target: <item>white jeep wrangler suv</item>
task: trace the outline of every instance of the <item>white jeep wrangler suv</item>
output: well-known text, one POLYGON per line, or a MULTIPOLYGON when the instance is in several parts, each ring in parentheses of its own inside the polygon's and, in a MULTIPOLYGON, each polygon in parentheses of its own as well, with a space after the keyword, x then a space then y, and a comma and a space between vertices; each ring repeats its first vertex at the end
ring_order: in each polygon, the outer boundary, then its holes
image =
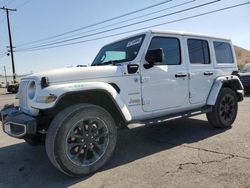
POLYGON ((181 32, 149 31, 103 46, 90 67, 67 68, 35 74, 22 79, 17 96, 20 104, 18 108, 8 104, 1 112, 1 118, 4 132, 13 137, 24 139, 30 144, 45 143, 48 156, 53 165, 63 172, 71 176, 81 176, 94 172, 104 165, 111 156, 115 148, 117 139, 117 131, 121 128, 132 128, 166 121, 174 118, 191 116, 206 113, 209 123, 214 127, 220 128, 232 126, 237 114, 238 102, 243 100, 244 94, 243 87, 237 75, 237 64, 231 40, 181 32))

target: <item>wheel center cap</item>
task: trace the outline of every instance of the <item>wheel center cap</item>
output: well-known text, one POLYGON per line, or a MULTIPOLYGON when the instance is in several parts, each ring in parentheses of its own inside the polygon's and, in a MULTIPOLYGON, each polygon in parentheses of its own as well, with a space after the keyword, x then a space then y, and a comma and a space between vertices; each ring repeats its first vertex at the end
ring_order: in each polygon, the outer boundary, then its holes
POLYGON ((88 148, 90 148, 92 146, 94 139, 92 138, 95 138, 91 135, 93 134, 87 133, 85 134, 84 135, 84 140, 83 138, 85 146, 88 148))

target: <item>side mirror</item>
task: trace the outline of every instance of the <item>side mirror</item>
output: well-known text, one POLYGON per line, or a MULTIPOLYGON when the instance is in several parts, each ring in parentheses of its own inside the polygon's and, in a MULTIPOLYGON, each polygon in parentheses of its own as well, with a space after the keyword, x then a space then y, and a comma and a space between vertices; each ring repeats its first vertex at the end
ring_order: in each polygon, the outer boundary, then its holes
POLYGON ((156 62, 162 63, 163 61, 163 51, 160 47, 160 49, 153 49, 148 51, 146 55, 146 58, 145 58, 148 63, 149 64, 144 64, 144 68, 148 69, 152 67, 153 67, 156 62))

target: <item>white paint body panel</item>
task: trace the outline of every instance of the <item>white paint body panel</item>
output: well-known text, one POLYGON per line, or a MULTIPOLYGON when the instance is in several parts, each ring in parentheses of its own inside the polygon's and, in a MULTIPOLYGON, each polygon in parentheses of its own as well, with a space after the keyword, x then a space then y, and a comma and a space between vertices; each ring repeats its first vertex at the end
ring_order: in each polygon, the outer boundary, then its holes
POLYGON ((216 78, 214 82, 212 89, 211 87, 210 93, 207 99, 207 104, 209 105, 213 105, 211 106, 215 105, 217 97, 218 97, 220 90, 224 82, 232 81, 234 80, 238 82, 239 83, 241 88, 239 92, 243 91, 243 87, 242 83, 241 83, 239 78, 236 76, 221 76, 217 78, 216 78))
POLYGON ((134 60, 130 62, 126 62, 116 66, 111 65, 87 67, 67 68, 39 73, 33 75, 25 78, 22 80, 35 80, 37 86, 35 98, 27 101, 29 109, 26 113, 36 116, 40 109, 46 109, 53 108, 57 101, 47 104, 36 102, 36 98, 40 96, 46 96, 53 94, 57 96, 57 100, 63 95, 72 92, 101 89, 107 91, 113 98, 119 107, 124 116, 127 121, 148 119, 151 118, 199 108, 208 104, 212 106, 221 86, 216 87, 220 81, 215 81, 217 77, 229 75, 237 69, 236 59, 233 64, 223 65, 219 65, 215 63, 215 57, 212 45, 212 40, 218 40, 230 42, 228 39, 214 38, 208 36, 191 34, 180 32, 149 31, 145 33, 144 41, 139 52, 134 60), (145 69, 142 65, 146 63, 145 58, 147 50, 153 36, 171 36, 179 38, 181 43, 182 64, 170 66, 158 65, 150 69, 145 69), (193 37, 208 40, 210 46, 211 58, 211 64, 207 65, 191 65, 189 62, 186 40, 193 37), (138 64, 140 69, 134 74, 128 74, 127 68, 127 64, 138 64), (41 88, 40 81, 42 77, 47 77, 50 84, 48 88, 41 88), (186 72, 189 76, 182 78, 175 78, 175 74, 186 72), (206 77, 202 74, 208 70, 214 73, 212 77, 206 77), (120 89, 120 94, 110 84, 115 83, 120 89))
MULTIPOLYGON (((181 65, 156 65, 149 69, 145 69, 141 65, 141 76, 142 84, 141 82, 142 97, 144 104, 142 109, 146 112, 153 112, 162 111, 167 112, 174 108, 179 108, 183 106, 187 102, 188 98, 188 77, 182 78, 176 78, 174 74, 183 73, 188 73, 187 67, 185 63, 182 58, 181 65)), ((181 37, 177 35, 159 34, 152 34, 150 41, 154 36, 161 37, 173 37, 179 39, 181 45, 182 47, 181 37)), ((148 63, 143 59, 142 64, 148 63)), ((147 51, 148 47, 144 50, 147 51)))

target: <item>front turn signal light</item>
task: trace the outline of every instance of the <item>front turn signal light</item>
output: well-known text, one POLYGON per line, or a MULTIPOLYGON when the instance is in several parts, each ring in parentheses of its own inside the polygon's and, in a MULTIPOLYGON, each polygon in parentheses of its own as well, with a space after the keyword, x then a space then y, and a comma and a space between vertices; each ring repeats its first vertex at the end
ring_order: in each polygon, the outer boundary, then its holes
POLYGON ((48 96, 38 96, 36 100, 38 103, 50 103, 54 102, 57 98, 58 97, 52 94, 48 96))

